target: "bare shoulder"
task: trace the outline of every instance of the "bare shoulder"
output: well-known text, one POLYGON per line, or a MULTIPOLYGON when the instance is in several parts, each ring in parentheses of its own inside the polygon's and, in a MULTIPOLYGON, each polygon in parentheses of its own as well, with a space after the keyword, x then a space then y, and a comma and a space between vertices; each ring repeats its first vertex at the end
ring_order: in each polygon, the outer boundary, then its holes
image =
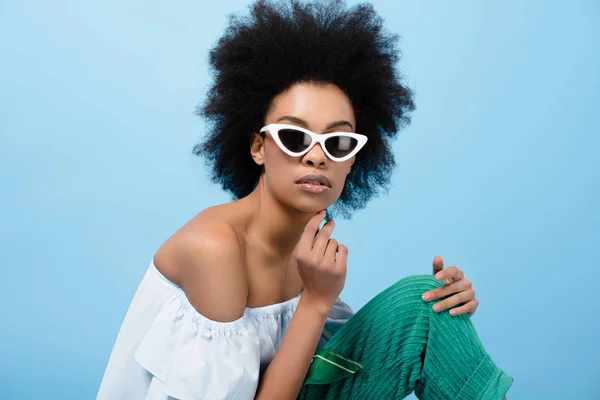
POLYGON ((236 231, 217 207, 203 211, 176 233, 160 248, 155 257, 155 263, 160 270, 182 288, 190 302, 199 313, 212 320, 222 322, 228 322, 241 318, 247 304, 248 288, 243 252, 236 231))

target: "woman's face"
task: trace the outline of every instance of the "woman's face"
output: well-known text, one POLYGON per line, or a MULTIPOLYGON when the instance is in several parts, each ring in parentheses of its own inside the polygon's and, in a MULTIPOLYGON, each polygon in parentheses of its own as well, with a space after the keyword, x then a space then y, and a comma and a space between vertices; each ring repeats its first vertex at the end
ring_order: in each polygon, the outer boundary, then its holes
MULTIPOLYGON (((309 213, 317 212, 328 207, 338 199, 343 189, 346 178, 354 161, 354 157, 342 162, 336 162, 327 157, 320 144, 316 143, 308 153, 298 157, 287 155, 279 147, 268 130, 263 137, 255 134, 251 149, 252 156, 257 163, 264 166, 264 171, 261 177, 262 184, 278 201, 297 210, 309 213), (325 177, 328 182, 326 185, 314 185, 307 183, 311 178, 302 178, 310 174, 325 177)), ((348 97, 336 86, 331 84, 321 85, 304 83, 295 85, 274 99, 272 106, 265 119, 265 124, 287 124, 307 129, 317 134, 336 132, 355 132, 356 123, 352 106, 348 97)))

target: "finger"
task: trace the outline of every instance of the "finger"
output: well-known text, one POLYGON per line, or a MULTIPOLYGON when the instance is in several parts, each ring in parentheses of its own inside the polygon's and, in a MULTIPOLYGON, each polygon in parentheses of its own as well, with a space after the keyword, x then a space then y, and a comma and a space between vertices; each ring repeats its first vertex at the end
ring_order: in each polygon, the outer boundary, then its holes
POLYGON ((453 266, 452 266, 436 274, 435 277, 438 281, 442 281, 447 284, 452 282, 452 279, 455 273, 457 268, 453 266))
POLYGON ((471 288, 471 281, 463 279, 456 282, 446 285, 440 287, 424 293, 422 297, 424 301, 432 301, 438 299, 457 293, 464 291, 471 288))
POLYGON ((324 259, 327 263, 327 265, 329 265, 334 266, 335 264, 336 259, 336 255, 338 248, 338 244, 337 240, 333 239, 329 239, 327 245, 325 252, 324 259))
POLYGON ((454 281, 458 281, 459 280, 464 279, 464 274, 463 270, 459 269, 459 268, 454 266, 453 268, 454 268, 456 272, 453 271, 454 275, 452 278, 454 281))
POLYGON ((444 300, 437 303, 433 306, 433 310, 436 312, 451 308, 459 304, 466 303, 474 299, 475 293, 473 289, 468 289, 452 296, 444 300))
POLYGON ((315 236, 319 230, 320 223, 322 222, 326 214, 324 210, 319 213, 315 214, 309 221, 305 227, 304 231, 298 243, 298 248, 304 251, 311 251, 315 237, 315 236))
POLYGON ((458 307, 451 309, 449 313, 453 316, 456 316, 461 315, 466 313, 471 317, 474 313, 477 307, 478 303, 476 299, 475 299, 471 301, 459 307, 458 307))
POLYGON ((330 220, 322 227, 314 241, 312 248, 313 252, 319 255, 323 255, 325 252, 332 232, 335 226, 335 222, 332 220, 330 220))
POLYGON ((439 256, 435 256, 433 262, 433 274, 434 276, 438 273, 443 270, 444 266, 443 259, 439 256))
POLYGON ((341 266, 345 266, 347 262, 348 254, 348 249, 345 245, 339 244, 338 245, 338 251, 337 255, 336 264, 340 265, 341 266))
POLYGON ((479 305, 479 302, 476 298, 472 300, 471 303, 473 303, 473 310, 468 312, 468 314, 471 318, 477 310, 479 305))
POLYGON ((448 284, 463 278, 464 276, 463 271, 459 269, 455 266, 452 266, 440 272, 435 275, 436 280, 440 281, 444 281, 444 283, 448 284))

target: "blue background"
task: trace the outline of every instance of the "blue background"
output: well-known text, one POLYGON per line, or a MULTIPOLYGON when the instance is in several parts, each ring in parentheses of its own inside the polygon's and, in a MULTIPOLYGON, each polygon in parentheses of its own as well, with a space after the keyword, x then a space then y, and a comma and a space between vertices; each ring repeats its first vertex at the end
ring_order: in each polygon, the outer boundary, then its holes
MULTIPOLYGON (((417 96, 413 124, 401 134, 394 146, 399 165, 389 194, 379 197, 350 221, 338 221, 335 237, 350 248, 349 273, 343 297, 355 310, 403 275, 430 272, 432 258, 439 253, 449 265, 458 265, 474 283, 481 306, 473 319, 481 338, 498 364, 516 379, 509 399, 600 399, 598 264, 600 209, 599 129, 596 117, 600 109, 600 3, 596 1, 409 1, 374 1, 389 29, 402 35, 403 70, 417 96)), ((122 318, 154 252, 166 238, 202 209, 230 198, 206 179, 202 160, 192 155, 192 147, 203 134, 203 121, 192 114, 208 88, 207 51, 223 31, 229 12, 245 12, 248 1, 126 1, 52 1, 0 0, 0 265, 2 269, 0 352, 0 397, 4 399, 94 399, 122 318)))

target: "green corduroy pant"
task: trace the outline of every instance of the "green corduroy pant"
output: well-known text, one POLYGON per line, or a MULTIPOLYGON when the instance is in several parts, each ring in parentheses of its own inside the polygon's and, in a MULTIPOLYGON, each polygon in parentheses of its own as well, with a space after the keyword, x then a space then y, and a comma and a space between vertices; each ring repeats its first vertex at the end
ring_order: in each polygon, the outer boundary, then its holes
POLYGON ((435 313, 431 309, 434 302, 426 303, 421 298, 423 293, 442 285, 431 276, 420 275, 404 278, 376 296, 345 323, 314 357, 298 399, 365 399, 369 400, 406 398, 413 391, 420 400, 443 400, 447 399, 466 400, 502 400, 514 380, 497 367, 485 350, 468 316, 464 315, 453 317, 446 311, 435 313))

